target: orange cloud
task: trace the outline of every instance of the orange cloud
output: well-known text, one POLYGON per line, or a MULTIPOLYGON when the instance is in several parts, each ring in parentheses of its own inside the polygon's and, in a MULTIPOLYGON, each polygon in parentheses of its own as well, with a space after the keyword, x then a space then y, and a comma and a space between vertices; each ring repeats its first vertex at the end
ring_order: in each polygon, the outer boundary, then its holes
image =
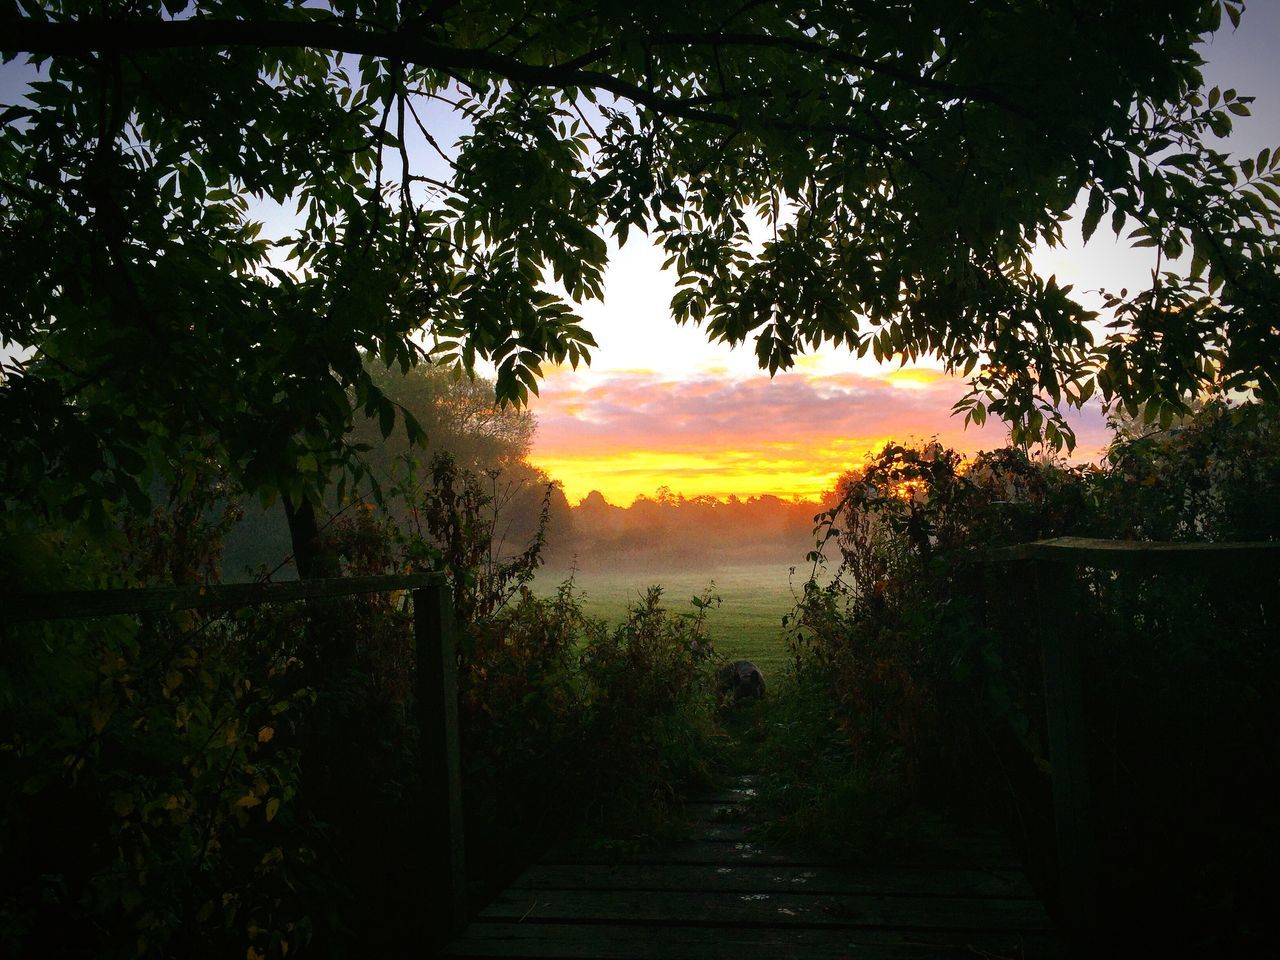
MULTIPOLYGON (((571 503, 597 488, 612 502, 625 504, 664 485, 684 495, 815 497, 831 487, 836 477, 891 440, 921 439, 936 435, 945 443, 968 453, 1004 444, 1006 429, 997 422, 966 430, 962 420, 951 415, 951 406, 966 390, 964 383, 935 370, 906 368, 878 378, 849 373, 787 372, 770 379, 766 375, 734 376, 723 370, 707 371, 682 379, 667 379, 654 371, 638 370, 585 374, 558 373, 548 377, 533 408, 540 421, 531 461, 562 482, 571 503)), ((1099 449, 1106 441, 1100 415, 1076 418, 1081 452, 1099 449)))
POLYGON ((927 368, 916 368, 908 367, 895 370, 885 375, 884 379, 896 387, 915 389, 924 389, 948 378, 944 371, 927 368))

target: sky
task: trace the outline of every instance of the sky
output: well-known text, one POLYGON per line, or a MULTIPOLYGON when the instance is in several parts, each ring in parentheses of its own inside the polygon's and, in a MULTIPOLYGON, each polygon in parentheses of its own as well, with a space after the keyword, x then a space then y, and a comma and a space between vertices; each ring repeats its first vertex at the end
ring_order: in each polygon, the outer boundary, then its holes
MULTIPOLYGON (((800 358, 795 368, 771 378, 757 368, 750 343, 736 349, 710 343, 697 327, 678 327, 668 313, 675 277, 661 270, 662 255, 634 234, 625 248, 612 247, 603 300, 584 303, 580 310, 599 345, 588 369, 550 368, 531 406, 540 423, 530 460, 561 483, 572 504, 594 489, 620 505, 665 486, 683 495, 816 497, 888 440, 938 439, 967 453, 1004 444, 1007 431, 998 421, 968 430, 950 408, 967 388, 934 366, 880 366, 833 349, 800 358)), ((1252 118, 1238 118, 1228 149, 1245 156, 1280 144, 1280 0, 1250 0, 1239 30, 1225 25, 1205 48, 1207 82, 1256 96, 1252 118)), ((1097 288, 1137 287, 1145 282, 1153 262, 1151 251, 1128 249, 1101 228, 1086 247, 1079 238, 1079 216, 1065 227, 1066 248, 1038 250, 1034 261, 1041 273, 1074 285, 1088 306, 1097 306, 1097 288)), ((1109 439, 1102 412, 1096 405, 1069 417, 1078 434, 1077 460, 1097 460, 1109 439)), ((14 102, 32 75, 28 67, 14 61, 0 67, 0 102, 14 102)), ((423 119, 446 147, 463 131, 446 109, 432 104, 423 119)), ((289 215, 264 203, 251 212, 277 237, 288 231, 289 215)), ((416 165, 431 167, 435 154, 422 142, 408 144, 416 165)), ((446 178, 449 170, 443 164, 426 172, 446 178)))
MULTIPOLYGON (((757 368, 750 342, 736 349, 709 342, 696 327, 677 327, 667 310, 675 279, 661 270, 662 256, 640 238, 612 251, 603 301, 584 304, 581 311, 599 346, 588 369, 551 369, 531 405, 540 422, 531 460, 562 484, 572 504, 595 488, 613 503, 625 504, 664 485, 684 495, 816 497, 886 441, 937 438, 967 453, 1003 445, 1007 428, 991 420, 980 430, 951 415, 951 405, 966 392, 965 382, 943 375, 939 366, 880 366, 834 349, 801 358, 795 369, 771 378, 757 368)), ((1251 0, 1238 31, 1226 24, 1205 49, 1205 82, 1257 97, 1250 118, 1238 118, 1228 147, 1247 156, 1280 144, 1280 0, 1251 0)), ((1067 246, 1036 251, 1036 269, 1084 292, 1144 285, 1154 261, 1150 251, 1129 249, 1103 228, 1086 245, 1081 242, 1078 216, 1064 227, 1067 246)), ((1101 408, 1095 404, 1068 416, 1079 437, 1074 460, 1097 461, 1110 438, 1101 408)), ((1098 305, 1096 294, 1083 294, 1087 306, 1098 305)))

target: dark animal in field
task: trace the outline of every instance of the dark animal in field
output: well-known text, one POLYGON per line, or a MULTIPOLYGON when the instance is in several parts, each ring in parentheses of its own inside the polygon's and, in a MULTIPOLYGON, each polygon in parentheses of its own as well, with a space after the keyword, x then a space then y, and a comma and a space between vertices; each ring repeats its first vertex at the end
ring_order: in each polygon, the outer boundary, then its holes
POLYGON ((736 660, 717 671, 717 688, 720 695, 731 696, 735 702, 747 699, 761 699, 765 692, 765 683, 762 673, 756 665, 747 660, 736 660))

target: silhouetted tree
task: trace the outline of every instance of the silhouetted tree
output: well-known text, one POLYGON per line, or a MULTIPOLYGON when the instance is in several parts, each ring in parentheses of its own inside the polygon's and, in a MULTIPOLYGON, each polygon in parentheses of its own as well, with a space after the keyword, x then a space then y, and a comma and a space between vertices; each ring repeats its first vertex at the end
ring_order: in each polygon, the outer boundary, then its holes
POLYGON ((0 141, 0 338, 32 351, 6 363, 0 399, 6 431, 0 490, 46 514, 98 516, 124 496, 142 497, 140 478, 214 442, 231 476, 251 491, 288 497, 301 542, 322 490, 356 462, 342 441, 361 412, 390 434, 399 414, 361 360, 365 351, 405 370, 430 353, 463 369, 491 360, 500 398, 522 402, 537 385, 544 361, 585 362, 594 343, 574 310, 601 293, 608 243, 642 230, 662 245, 680 282, 671 313, 730 344, 753 339, 761 366, 776 372, 806 348, 829 342, 878 358, 931 355, 972 378, 967 417, 1005 416, 1019 438, 1042 435, 1054 446, 1074 439, 1056 409, 1100 392, 1174 416, 1185 397, 1215 383, 1276 399, 1280 362, 1275 231, 1279 152, 1233 162, 1209 142, 1249 108, 1234 91, 1204 90, 1196 44, 1243 8, 1240 0, 1136 0, 1123 4, 1049 0, 1014 5, 777 3, 596 4, 579 1, 260 3, 56 0, 3 7, 0 48, 38 69, 28 96, 3 108, 0 141), (1086 238, 1106 216, 1112 230, 1165 255, 1149 287, 1110 301, 1120 326, 1095 339, 1092 313, 1029 264, 1033 245, 1061 241, 1063 220, 1082 196, 1086 238), (265 201, 298 211, 274 237, 253 219, 265 201), (1168 267, 1188 251, 1189 270, 1168 267))

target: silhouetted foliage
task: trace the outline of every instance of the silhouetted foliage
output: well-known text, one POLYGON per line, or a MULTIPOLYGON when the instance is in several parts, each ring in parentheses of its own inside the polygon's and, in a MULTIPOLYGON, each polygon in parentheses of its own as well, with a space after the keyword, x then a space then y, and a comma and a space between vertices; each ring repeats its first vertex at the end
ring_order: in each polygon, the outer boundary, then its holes
MULTIPOLYGON (((822 524, 817 563, 831 555, 835 577, 826 586, 811 582, 789 624, 800 688, 835 712, 831 730, 845 745, 820 770, 847 795, 881 794, 851 826, 851 842, 865 848, 901 834, 912 810, 939 805, 958 817, 1002 812, 1052 890, 1053 860, 1038 639, 1043 616, 1028 569, 1012 563, 995 570, 974 562, 990 547, 1064 535, 1126 539, 1219 540, 1280 538, 1280 419, 1267 407, 1213 402, 1176 428, 1136 438, 1119 437, 1098 469, 1031 460, 1014 448, 979 455, 969 462, 936 444, 917 449, 891 445, 841 482, 841 502, 822 524), (867 809, 884 818, 867 825, 867 809)), ((1072 638, 1085 657, 1087 721, 1107 898, 1116 937, 1174 950, 1191 938, 1210 954, 1274 944, 1264 893, 1277 851, 1266 798, 1255 785, 1278 760, 1271 716, 1280 694, 1274 570, 1256 583, 1225 579, 1211 570, 1191 576, 1085 570, 1068 602, 1078 616, 1072 638)), ((815 824, 793 801, 790 822, 815 824)))
MULTIPOLYGON (((425 364, 405 372, 365 359, 371 378, 404 415, 415 423, 413 438, 398 432, 384 438, 372 420, 356 424, 343 441, 360 463, 350 478, 341 478, 330 495, 314 506, 319 528, 317 541, 322 551, 331 539, 334 525, 349 511, 364 504, 390 513, 398 526, 421 530, 421 519, 407 504, 418 501, 433 481, 433 462, 445 455, 460 467, 477 475, 491 475, 487 493, 503 516, 503 524, 491 527, 498 555, 532 539, 538 533, 542 512, 547 511, 547 535, 555 552, 568 553, 572 534, 568 505, 561 490, 544 473, 525 462, 537 424, 532 412, 498 405, 491 380, 455 376, 446 368, 425 364)), ((244 519, 230 530, 224 571, 229 579, 240 579, 246 573, 276 575, 293 571, 293 548, 283 510, 278 506, 265 507, 253 498, 241 498, 244 519)))
POLYGON ((0 113, 0 271, 5 277, 0 339, 35 352, 6 361, 0 399, 9 433, 0 462, 0 488, 54 517, 101 519, 103 504, 144 498, 149 470, 167 471, 199 439, 251 495, 287 496, 301 512, 358 461, 341 442, 359 416, 376 418, 385 437, 404 416, 371 375, 364 353, 405 371, 429 355, 466 369, 492 361, 500 398, 525 401, 547 362, 579 364, 595 346, 576 305, 601 296, 609 243, 643 231, 660 243, 679 279, 671 315, 731 344, 752 340, 761 366, 776 372, 807 348, 830 343, 876 358, 933 356, 972 379, 968 417, 1004 416, 1023 437, 1071 442, 1057 408, 1099 393, 1173 417, 1187 399, 1213 384, 1277 398, 1275 220, 1280 151, 1233 161, 1215 147, 1251 98, 1204 86, 1196 45, 1243 9, 1240 0, 1143 0, 1083 7, 1061 0, 973 9, 954 3, 894 4, 869 17, 859 6, 757 2, 727 12, 717 0, 642 5, 474 3, 397 7, 379 3, 197 2, 180 6, 148 0, 113 14, 87 0, 6 6, 0 46, 37 69, 28 95, 0 113), (1118 325, 1095 337, 1092 312, 1029 264, 1035 243, 1056 244, 1078 199, 1086 237, 1101 225, 1163 255, 1149 285, 1109 300, 1118 325), (276 205, 293 211, 271 235, 255 217, 276 205))
MULTIPOLYGON (((438 933, 421 925, 422 902, 432 896, 421 867, 423 790, 414 704, 414 657, 406 595, 390 594, 277 608, 261 607, 214 619, 190 614, 3 626, 0 676, 0 950, 17 956, 258 957, 401 955, 426 948, 438 933)), ((491 894, 496 883, 578 823, 608 824, 617 842, 634 843, 661 825, 678 781, 706 776, 716 736, 711 676, 716 664, 699 609, 688 615, 669 612, 656 590, 617 628, 584 616, 569 582, 551 599, 536 598, 526 587, 540 560, 543 530, 516 552, 494 553, 493 524, 502 522, 493 472, 474 474, 442 455, 432 464, 429 484, 404 489, 414 524, 401 528, 392 513, 364 504, 343 512, 325 532, 340 575, 358 576, 427 568, 446 570, 462 618, 458 649, 469 860, 476 896, 491 894)), ((193 489, 170 515, 138 517, 132 552, 112 557, 54 532, 0 558, 0 576, 17 575, 30 555, 56 557, 57 571, 40 570, 39 585, 83 586, 137 574, 118 565, 122 556, 161 583, 185 570, 215 570, 218 538, 232 518, 200 509, 223 502, 221 488, 193 489)))

